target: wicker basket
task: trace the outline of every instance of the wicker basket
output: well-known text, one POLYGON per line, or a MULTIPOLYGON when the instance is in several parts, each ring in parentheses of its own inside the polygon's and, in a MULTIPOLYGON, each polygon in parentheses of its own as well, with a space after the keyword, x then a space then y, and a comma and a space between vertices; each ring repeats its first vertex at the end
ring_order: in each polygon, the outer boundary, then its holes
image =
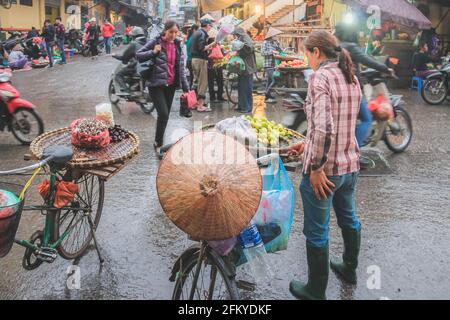
POLYGON ((71 140, 72 133, 70 128, 67 127, 44 133, 31 142, 30 149, 33 155, 39 159, 41 159, 45 148, 51 146, 60 145, 71 146, 74 154, 72 159, 67 165, 72 168, 81 169, 92 169, 100 167, 107 166, 123 162, 134 157, 139 151, 139 137, 132 132, 129 132, 129 137, 119 142, 113 142, 104 148, 97 150, 84 149, 72 145, 71 140))
MULTIPOLYGON (((286 142, 286 146, 276 147, 258 146, 254 146, 246 145, 247 148, 252 154, 256 158, 261 156, 273 153, 277 153, 281 155, 285 155, 291 147, 295 146, 299 144, 304 141, 305 137, 301 134, 291 129, 287 129, 293 136, 293 143, 289 144, 287 140, 281 139, 286 142)), ((211 131, 215 130, 215 124, 208 124, 204 126, 203 125, 202 130, 205 131, 211 131)))

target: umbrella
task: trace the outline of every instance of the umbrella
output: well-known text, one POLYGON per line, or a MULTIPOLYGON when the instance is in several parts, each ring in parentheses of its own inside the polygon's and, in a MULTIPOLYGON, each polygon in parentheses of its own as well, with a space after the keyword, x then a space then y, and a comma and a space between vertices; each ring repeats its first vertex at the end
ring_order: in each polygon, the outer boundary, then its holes
POLYGON ((392 19, 393 21, 406 26, 419 28, 420 29, 427 29, 431 28, 431 24, 430 20, 426 17, 414 6, 408 3, 404 0, 344 0, 345 3, 353 8, 357 7, 361 9, 365 9, 369 7, 379 7, 381 11, 381 16, 383 20, 388 20, 392 19))
POLYGON ((157 191, 161 205, 166 214, 171 221, 194 239, 201 240, 222 240, 237 236, 250 222, 257 210, 260 202, 262 190, 262 179, 256 161, 244 145, 229 137, 217 132, 196 132, 183 138, 168 151, 161 163, 157 176, 157 191))

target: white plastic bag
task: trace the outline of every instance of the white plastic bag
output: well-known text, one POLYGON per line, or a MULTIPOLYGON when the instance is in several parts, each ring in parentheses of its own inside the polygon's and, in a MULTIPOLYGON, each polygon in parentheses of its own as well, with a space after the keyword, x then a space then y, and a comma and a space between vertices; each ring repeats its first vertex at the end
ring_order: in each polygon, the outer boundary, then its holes
POLYGON ((256 132, 252 127, 249 121, 243 116, 236 118, 238 117, 228 118, 223 120, 219 122, 215 126, 217 130, 224 134, 234 138, 240 142, 244 144, 248 141, 249 145, 256 145, 257 139, 256 132))

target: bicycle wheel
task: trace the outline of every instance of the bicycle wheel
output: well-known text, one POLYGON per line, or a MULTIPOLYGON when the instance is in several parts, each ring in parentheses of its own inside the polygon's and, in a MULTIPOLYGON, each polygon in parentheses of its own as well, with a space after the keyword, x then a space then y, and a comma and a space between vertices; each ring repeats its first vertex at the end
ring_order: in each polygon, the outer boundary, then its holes
POLYGON ((225 78, 225 88, 228 100, 228 101, 234 105, 238 105, 238 82, 236 77, 229 76, 225 78))
POLYGON ((182 256, 177 274, 172 300, 186 300, 190 299, 191 290, 195 285, 194 300, 240 300, 239 293, 234 276, 229 276, 233 273, 223 258, 212 253, 210 248, 207 246, 201 265, 200 273, 198 279, 194 285, 195 274, 200 253, 200 248, 194 252, 185 256, 182 256))
POLYGON ((98 177, 90 174, 86 174, 79 178, 76 182, 79 188, 74 200, 71 204, 71 207, 78 208, 87 208, 87 211, 74 209, 64 210, 64 208, 56 212, 55 219, 54 236, 53 241, 55 241, 67 232, 68 234, 57 248, 60 255, 64 258, 70 260, 81 256, 88 247, 92 239, 92 234, 88 218, 90 216, 96 229, 100 219, 103 207, 104 197, 104 181, 98 177))

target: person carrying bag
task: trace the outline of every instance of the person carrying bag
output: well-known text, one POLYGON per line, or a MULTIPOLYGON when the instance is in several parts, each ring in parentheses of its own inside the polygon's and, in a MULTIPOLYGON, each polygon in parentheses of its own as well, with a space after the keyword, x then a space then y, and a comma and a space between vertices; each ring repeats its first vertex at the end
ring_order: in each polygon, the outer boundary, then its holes
POLYGON ((158 115, 154 146, 156 152, 160 154, 160 148, 163 144, 163 138, 168 121, 173 100, 176 89, 181 88, 185 94, 189 91, 189 85, 186 76, 184 57, 181 47, 181 41, 177 39, 179 28, 176 22, 170 20, 165 23, 164 29, 161 36, 151 40, 136 53, 136 58, 140 63, 152 60, 154 61, 150 76, 147 81, 150 94, 156 108, 158 115))

